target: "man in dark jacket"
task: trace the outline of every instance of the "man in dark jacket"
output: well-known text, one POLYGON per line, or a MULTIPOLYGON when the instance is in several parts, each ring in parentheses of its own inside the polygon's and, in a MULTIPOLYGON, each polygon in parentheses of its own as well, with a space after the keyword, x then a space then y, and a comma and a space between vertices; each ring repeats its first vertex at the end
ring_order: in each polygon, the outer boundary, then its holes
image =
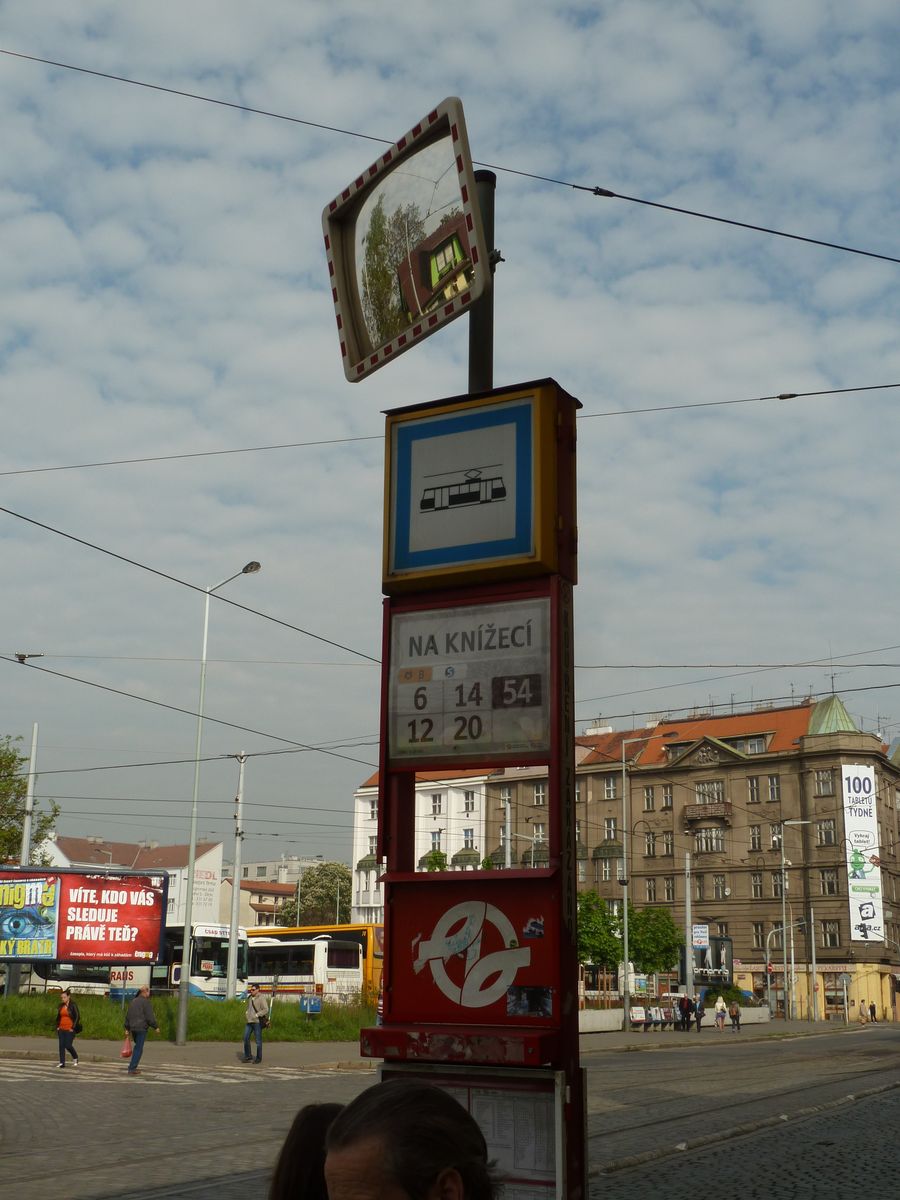
POLYGON ((139 989, 138 993, 128 1007, 125 1020, 125 1029, 133 1041, 133 1048, 127 1074, 133 1076, 141 1073, 138 1068, 147 1034, 149 1028, 153 1028, 158 1034, 159 1028, 149 997, 150 987, 146 985, 139 989))

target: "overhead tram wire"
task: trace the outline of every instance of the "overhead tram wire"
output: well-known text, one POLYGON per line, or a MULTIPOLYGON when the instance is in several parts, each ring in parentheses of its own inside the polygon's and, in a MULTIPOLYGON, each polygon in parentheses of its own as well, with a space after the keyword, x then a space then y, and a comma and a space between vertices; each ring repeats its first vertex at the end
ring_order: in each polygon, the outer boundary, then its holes
MULTIPOLYGON (((511 175, 587 193, 595 197, 620 200, 682 215, 853 254, 898 263, 900 258, 756 224, 623 194, 601 186, 577 183, 523 170, 476 160, 474 165, 511 175)), ((394 141, 361 132, 183 90, 11 50, 0 47, 0 54, 7 56, 174 96, 304 126, 328 133, 332 133, 391 146, 394 141)))
POLYGON ((247 606, 199 586, 121 554, 110 550, 5 507, 0 505, 0 511, 34 526, 157 576, 203 595, 210 595, 217 601, 309 637, 313 639, 379 665, 379 659, 278 618, 247 606))
MULTIPOLYGON (((229 448, 142 457, 2 470, 0 477, 25 475, 184 460, 198 458, 252 453, 301 448, 330 444, 344 444, 367 441, 383 441, 383 435, 361 435, 357 437, 337 439, 323 442, 292 442, 259 446, 229 448)), ((778 401, 877 391, 900 388, 900 382, 797 392, 783 392, 729 400, 702 401, 680 404, 579 413, 575 419, 580 420, 661 413, 778 401)))
MULTIPOLYGON (((31 662, 20 664, 17 660, 0 654, 0 661, 4 661, 59 678, 64 679, 116 695, 196 718, 198 714, 194 711, 174 705, 76 676, 39 666, 31 662)), ((281 736, 217 718, 204 716, 204 720, 225 727, 278 741, 308 751, 360 764, 374 769, 377 765, 355 757, 281 736)))

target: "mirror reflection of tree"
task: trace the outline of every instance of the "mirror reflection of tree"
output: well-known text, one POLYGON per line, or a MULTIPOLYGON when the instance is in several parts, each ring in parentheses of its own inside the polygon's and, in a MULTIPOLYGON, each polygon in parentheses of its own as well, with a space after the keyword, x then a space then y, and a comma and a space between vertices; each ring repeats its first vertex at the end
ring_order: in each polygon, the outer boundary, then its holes
POLYGON ((380 196, 373 209, 367 231, 363 237, 364 255, 361 275, 363 315, 370 338, 375 345, 388 343, 410 323, 399 293, 397 271, 401 262, 409 259, 410 253, 425 237, 425 224, 417 204, 398 205, 390 214, 385 212, 384 196, 380 196))

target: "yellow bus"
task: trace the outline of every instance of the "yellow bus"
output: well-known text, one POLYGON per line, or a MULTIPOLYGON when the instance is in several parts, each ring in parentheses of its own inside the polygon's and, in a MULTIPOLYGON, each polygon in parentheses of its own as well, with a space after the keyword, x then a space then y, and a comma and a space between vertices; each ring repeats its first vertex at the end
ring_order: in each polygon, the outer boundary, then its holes
POLYGON ((322 937, 332 937, 345 942, 352 941, 360 945, 362 950, 363 987, 367 997, 373 1004, 377 999, 381 985, 384 951, 384 930, 382 924, 350 923, 295 926, 264 926, 248 929, 247 933, 251 950, 255 939, 260 938, 283 940, 301 940, 322 937))

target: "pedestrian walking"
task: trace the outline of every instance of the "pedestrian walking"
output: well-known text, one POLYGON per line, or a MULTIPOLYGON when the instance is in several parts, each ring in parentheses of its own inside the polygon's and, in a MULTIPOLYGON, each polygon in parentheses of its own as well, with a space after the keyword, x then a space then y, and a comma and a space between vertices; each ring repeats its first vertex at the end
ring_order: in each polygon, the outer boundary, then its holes
POLYGON ((145 985, 140 988, 127 1009, 125 1020, 125 1031, 134 1044, 127 1072, 129 1076, 140 1075, 139 1065, 148 1031, 152 1027, 158 1034, 159 1028, 152 1005, 149 998, 150 990, 149 985, 145 985))
POLYGON ((694 1008, 694 1013, 696 1024, 697 1033, 700 1033, 702 1020, 705 1015, 705 1007, 701 998, 697 997, 694 1008))
POLYGON ((731 1026, 732 1032, 740 1032, 741 1009, 737 1001, 732 999, 728 1010, 731 1021, 731 1026))
POLYGON ((59 1049, 59 1069, 64 1069, 66 1065, 66 1053, 72 1056, 72 1067, 78 1067, 78 1055, 74 1047, 74 1040, 76 1035, 81 1032, 82 1028, 78 1007, 72 997, 70 989, 65 989, 61 994, 56 1021, 59 1049))
POLYGON ((680 1016, 680 1023, 679 1028, 686 1032, 690 1030, 692 1011, 692 1002, 689 996, 685 994, 680 997, 678 1003, 678 1009, 680 1016))
POLYGON ((724 1030, 726 1014, 726 1005, 723 996, 720 994, 715 1002, 714 1011, 716 1027, 719 1032, 724 1030))
POLYGON ((869 1007, 869 1018, 872 1023, 877 1023, 877 1007, 874 1002, 870 1002, 869 1007))
POLYGON ((266 999, 261 995, 258 985, 251 983, 249 987, 249 994, 245 1017, 245 1027, 243 1043, 243 1062, 248 1063, 252 1061, 258 1064, 262 1061, 262 1030, 268 1027, 269 1021, 268 1015, 269 1009, 266 999), (251 1034, 255 1038, 256 1046, 256 1056, 253 1060, 250 1051, 250 1044, 251 1034))

